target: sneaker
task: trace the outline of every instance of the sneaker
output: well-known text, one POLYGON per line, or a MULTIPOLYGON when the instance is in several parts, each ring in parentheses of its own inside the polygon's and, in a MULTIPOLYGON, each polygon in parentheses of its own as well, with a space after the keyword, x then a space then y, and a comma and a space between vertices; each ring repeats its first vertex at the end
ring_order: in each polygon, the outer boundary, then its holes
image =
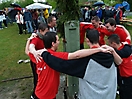
POLYGON ((35 99, 34 98, 31 94, 31 99, 35 99))
POLYGON ((31 61, 28 59, 23 61, 25 63, 27 63, 31 61))
POLYGON ((115 93, 119 95, 119 91, 118 91, 115 93))
POLYGON ((18 60, 17 64, 18 63, 19 64, 23 62, 23 60, 18 60))

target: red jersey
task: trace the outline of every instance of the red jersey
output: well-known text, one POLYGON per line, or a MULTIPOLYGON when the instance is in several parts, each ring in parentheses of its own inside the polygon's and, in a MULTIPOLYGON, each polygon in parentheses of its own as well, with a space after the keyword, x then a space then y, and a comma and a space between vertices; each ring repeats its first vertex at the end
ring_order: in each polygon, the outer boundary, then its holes
POLYGON ((94 29, 98 30, 99 34, 100 34, 100 38, 99 41, 100 45, 104 45, 105 43, 104 38, 106 34, 107 31, 106 28, 105 28, 101 26, 100 26, 97 28, 94 27, 91 23, 85 22, 80 22, 80 44, 84 43, 85 33, 87 29, 94 29))
POLYGON ((130 40, 126 39, 127 37, 127 35, 123 28, 121 27, 116 26, 116 28, 114 32, 109 31, 111 32, 108 31, 106 34, 108 36, 110 36, 112 34, 117 34, 120 38, 120 42, 128 42, 129 45, 131 42, 130 40))
POLYGON ((43 49, 44 48, 44 44, 42 38, 41 40, 38 36, 34 38, 33 38, 30 43, 30 44, 34 44, 35 45, 35 49, 38 50, 43 49))
MULTIPOLYGON (((123 77, 128 77, 132 76, 132 55, 131 55, 127 58, 123 58, 122 57, 123 61, 119 66, 120 75, 123 77)), ((123 44, 118 50, 121 50, 124 46, 123 44)))
MULTIPOLYGON (((59 80, 60 75, 59 75, 60 73, 56 71, 51 68, 42 60, 41 62, 37 63, 36 64, 37 68, 38 80, 37 85, 35 91, 35 93, 39 99, 51 99, 55 98, 58 91, 59 84, 60 78, 59 80)), ((48 52, 49 52, 55 56, 60 58, 65 59, 67 60, 68 58, 68 53, 66 52, 54 52, 54 51, 49 49, 48 52)), ((35 61, 36 61, 34 57, 35 56, 31 56, 30 58, 35 61)))
MULTIPOLYGON (((39 50, 44 48, 44 44, 42 38, 41 40, 38 36, 36 37, 31 40, 30 44, 34 44, 35 45, 35 49, 38 50, 39 50)), ((35 61, 33 58, 30 58, 32 62, 36 63, 36 59, 35 61)), ((30 57, 34 57, 32 53, 29 53, 29 55, 30 57)))

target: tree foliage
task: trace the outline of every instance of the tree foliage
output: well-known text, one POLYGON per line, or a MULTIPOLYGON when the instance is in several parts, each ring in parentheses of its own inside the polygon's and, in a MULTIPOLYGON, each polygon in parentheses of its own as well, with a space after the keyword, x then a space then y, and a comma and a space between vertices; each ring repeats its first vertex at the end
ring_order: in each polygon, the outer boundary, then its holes
POLYGON ((15 3, 17 3, 23 8, 24 8, 28 5, 34 3, 33 0, 24 0, 26 1, 18 0, 20 1, 15 3))
POLYGON ((0 4, 0 8, 1 10, 5 8, 10 7, 10 4, 13 2, 11 1, 6 1, 8 2, 3 2, 0 4))
POLYGON ((79 8, 79 0, 55 0, 56 2, 56 7, 57 11, 61 13, 60 17, 59 18, 57 23, 57 27, 61 34, 61 36, 64 36, 64 24, 66 21, 75 20, 79 20, 80 11, 79 8))
MULTIPOLYGON (((23 1, 21 0, 16 2, 14 2, 18 4, 23 8, 24 8, 28 5, 34 2, 32 1, 34 0, 27 0, 23 1)), ((5 1, 4 3, 4 1, 0 4, 0 8, 1 10, 5 8, 11 7, 13 7, 9 4, 14 3, 13 0, 9 0, 11 1, 5 1)))

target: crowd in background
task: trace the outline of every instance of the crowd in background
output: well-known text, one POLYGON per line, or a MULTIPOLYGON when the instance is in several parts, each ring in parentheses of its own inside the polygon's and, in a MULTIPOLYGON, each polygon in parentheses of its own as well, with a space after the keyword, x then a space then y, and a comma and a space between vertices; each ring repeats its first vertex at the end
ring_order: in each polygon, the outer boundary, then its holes
MULTIPOLYGON (((27 31, 28 33, 32 33, 37 31, 38 29, 38 25, 40 22, 47 23, 47 19, 51 14, 50 9, 36 9, 28 10, 25 8, 23 9, 16 9, 18 10, 17 14, 14 19, 11 19, 11 21, 10 21, 8 16, 7 17, 7 12, 6 10, 2 11, 0 11, 0 30, 4 28, 3 27, 7 28, 7 24, 9 21, 11 22, 16 22, 18 25, 19 30, 19 34, 21 34, 24 32, 22 31, 27 31), (4 26, 2 26, 2 23, 4 23, 4 26), (21 17, 18 16, 20 15, 21 17)), ((121 7, 118 7, 116 10, 114 6, 110 7, 109 6, 105 6, 104 8, 101 6, 96 7, 92 6, 93 7, 87 6, 83 7, 81 7, 81 13, 82 17, 80 17, 80 21, 89 22, 91 22, 91 20, 93 16, 98 16, 100 19, 100 21, 105 23, 106 20, 110 18, 114 18, 115 19, 117 24, 120 24, 120 20, 122 19, 123 14, 125 10, 121 7)), ((56 12, 54 15, 56 18, 57 20, 56 12)))
POLYGON ((120 24, 120 21, 122 18, 124 11, 123 7, 118 7, 116 10, 114 6, 110 7, 109 6, 105 6, 104 9, 102 6, 94 7, 93 5, 92 9, 90 6, 88 6, 81 8, 82 19, 81 17, 80 20, 80 21, 89 22, 90 22, 93 16, 98 16, 99 17, 101 22, 105 21, 110 18, 115 18, 117 24, 120 24))
POLYGON ((15 19, 18 25, 19 29, 19 34, 22 34, 23 32, 23 28, 25 32, 27 29, 28 34, 29 33, 37 32, 39 23, 44 22, 42 23, 47 23, 47 19, 49 16, 49 10, 48 9, 38 10, 36 9, 32 10, 28 10, 26 7, 24 12, 19 12, 19 10, 15 18, 15 19), (20 16, 22 17, 19 17, 20 16))
POLYGON ((5 10, 0 11, 0 30, 4 28, 7 28, 7 24, 10 23, 12 24, 13 22, 17 23, 19 31, 19 35, 23 34, 24 31, 26 33, 24 34, 29 33, 37 32, 38 28, 38 25, 42 22, 48 24, 47 21, 48 17, 51 16, 50 9, 33 9, 29 10, 26 8, 22 8, 24 9, 20 8, 17 7, 13 9, 14 13, 17 13, 13 15, 15 16, 9 16, 9 14, 7 14, 8 12, 9 11, 5 10), (4 27, 3 25, 4 23, 4 27))

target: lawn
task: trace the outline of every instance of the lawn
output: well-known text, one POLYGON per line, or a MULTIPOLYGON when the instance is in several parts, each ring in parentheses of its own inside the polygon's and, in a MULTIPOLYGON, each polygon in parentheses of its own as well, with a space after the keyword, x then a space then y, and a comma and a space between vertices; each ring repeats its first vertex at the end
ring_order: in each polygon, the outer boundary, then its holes
POLYGON ((8 25, 10 26, 6 29, 0 30, 0 46, 1 44, 0 51, 0 65, 1 63, 0 70, 0 95, 1 99, 28 99, 29 96, 30 98, 30 94, 32 90, 32 78, 26 79, 18 80, 3 82, 1 81, 9 79, 24 77, 25 76, 32 76, 31 68, 29 63, 25 64, 25 63, 18 64, 17 61, 20 59, 28 59, 28 56, 24 53, 24 49, 27 38, 31 35, 29 34, 18 35, 18 29, 16 24, 12 24, 14 25, 8 25), (25 98, 26 97, 28 98, 25 98))
MULTIPOLYGON (((32 76, 32 72, 29 63, 23 63, 19 64, 16 62, 20 59, 28 59, 28 57, 25 53, 24 50, 27 38, 31 35, 29 34, 25 34, 19 35, 18 33, 18 29, 16 24, 12 24, 14 25, 8 25, 10 26, 6 29, 0 30, 0 66, 0 99, 29 99, 32 92, 33 85, 32 78, 33 77, 29 78, 21 79, 17 80, 9 81, 8 80, 16 78, 27 77, 28 77, 32 76)), ((59 47, 59 51, 62 51, 62 41, 59 47)), ((131 27, 127 27, 127 28, 131 34, 132 32, 132 31, 131 27)))

